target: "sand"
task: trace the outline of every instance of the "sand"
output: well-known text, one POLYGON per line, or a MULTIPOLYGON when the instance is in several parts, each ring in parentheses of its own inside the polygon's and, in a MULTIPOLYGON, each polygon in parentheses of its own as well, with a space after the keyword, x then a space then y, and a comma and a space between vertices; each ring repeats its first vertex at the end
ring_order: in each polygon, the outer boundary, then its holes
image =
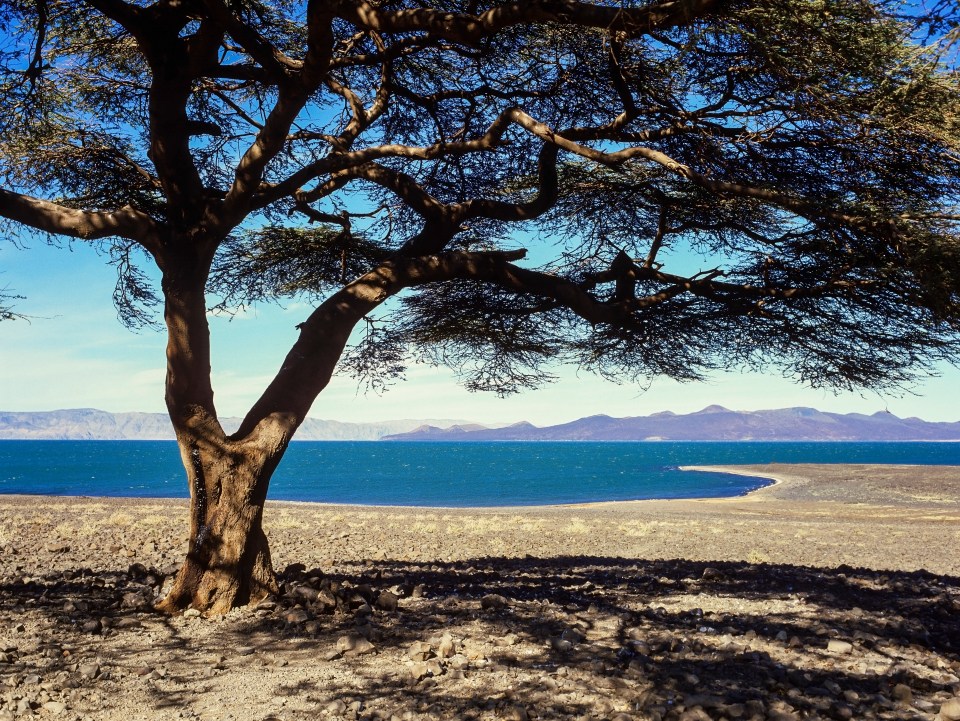
POLYGON ((264 520, 285 592, 280 598, 215 619, 158 616, 149 606, 185 552, 186 505, 183 501, 0 496, 0 718, 119 719, 569 719, 739 719, 864 718, 922 719, 949 718, 960 681, 960 467, 772 465, 721 469, 774 479, 776 483, 739 498, 485 509, 428 509, 268 503, 264 520))

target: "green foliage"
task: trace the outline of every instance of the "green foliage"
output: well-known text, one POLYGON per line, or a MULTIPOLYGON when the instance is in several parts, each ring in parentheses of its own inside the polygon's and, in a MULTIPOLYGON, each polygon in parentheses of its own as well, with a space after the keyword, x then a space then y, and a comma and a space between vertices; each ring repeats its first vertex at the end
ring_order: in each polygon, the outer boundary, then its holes
POLYGON ((385 258, 387 252, 376 244, 345 230, 334 230, 328 227, 312 228, 293 228, 268 226, 225 241, 212 269, 209 286, 212 292, 221 296, 220 309, 251 304, 264 300, 276 301, 293 297, 321 298, 332 290, 361 274, 385 258))

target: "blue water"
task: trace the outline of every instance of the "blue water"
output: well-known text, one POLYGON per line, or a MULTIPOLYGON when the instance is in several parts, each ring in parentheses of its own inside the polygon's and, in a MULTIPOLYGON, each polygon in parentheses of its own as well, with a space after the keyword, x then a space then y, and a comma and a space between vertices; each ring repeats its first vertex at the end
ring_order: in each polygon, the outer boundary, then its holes
MULTIPOLYGON (((929 465, 960 465, 960 443, 667 442, 454 443, 346 442, 299 442, 291 445, 271 484, 270 499, 377 505, 402 505, 456 507, 557 504, 616 500, 737 496, 768 483, 764 480, 725 474, 679 471, 676 466, 771 463, 899 463, 929 465)), ((187 497, 188 493, 177 447, 173 441, 0 441, 0 493, 145 497, 187 497)))

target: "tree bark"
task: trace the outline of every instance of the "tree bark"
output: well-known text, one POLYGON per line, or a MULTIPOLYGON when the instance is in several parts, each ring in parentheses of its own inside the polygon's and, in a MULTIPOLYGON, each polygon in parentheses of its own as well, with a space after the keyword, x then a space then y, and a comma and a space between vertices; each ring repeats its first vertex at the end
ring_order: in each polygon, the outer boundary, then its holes
POLYGON ((278 591, 267 538, 262 527, 262 513, 270 479, 288 443, 289 435, 273 423, 268 426, 272 433, 260 431, 257 440, 234 441, 225 437, 214 418, 185 430, 178 430, 178 442, 190 486, 191 496, 189 549, 185 560, 168 595, 157 605, 159 611, 175 613, 191 607, 209 615, 223 614, 234 607, 256 602, 278 591))
POLYGON ((166 393, 168 411, 175 430, 191 496, 189 546, 187 556, 167 596, 156 606, 160 611, 175 613, 191 607, 209 615, 224 614, 233 607, 255 602, 278 590, 271 562, 268 541, 262 527, 262 513, 270 479, 301 419, 268 414, 242 437, 227 437, 217 418, 210 381, 210 346, 204 291, 208 262, 201 252, 197 255, 183 254, 173 260, 165 256, 164 278, 165 318, 168 331, 166 393))

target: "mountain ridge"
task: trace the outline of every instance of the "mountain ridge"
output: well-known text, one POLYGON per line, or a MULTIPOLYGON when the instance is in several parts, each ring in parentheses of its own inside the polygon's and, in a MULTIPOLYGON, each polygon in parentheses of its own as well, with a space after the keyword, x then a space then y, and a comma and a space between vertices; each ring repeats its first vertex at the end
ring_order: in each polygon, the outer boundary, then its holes
MULTIPOLYGON (((559 424, 539 427, 526 420, 503 426, 483 425, 464 420, 442 419, 403 419, 366 423, 355 423, 307 418, 295 436, 296 441, 493 441, 762 441, 786 440, 833 441, 960 441, 960 422, 930 422, 914 417, 900 418, 888 412, 837 414, 801 407, 736 412, 716 405, 684 415, 665 410, 650 415, 619 418, 599 414, 559 424)), ((173 440, 174 436, 167 414, 136 412, 112 413, 92 408, 34 412, 0 411, 0 440, 173 440)), ((239 426, 241 418, 221 419, 228 434, 239 426)))
MULTIPOLYGON (((174 440, 175 436, 168 415, 161 413, 128 412, 114 413, 90 408, 47 411, 0 411, 0 440, 174 440)), ((451 419, 403 419, 369 423, 354 423, 307 418, 293 439, 297 441, 335 440, 378 440, 386 435, 410 431, 425 423, 457 425, 467 425, 467 421, 451 419)), ((237 416, 220 419, 228 434, 238 428, 242 419, 237 416)))
POLYGON ((813 408, 802 407, 753 411, 733 411, 716 404, 686 415, 664 411, 647 416, 616 418, 604 415, 596 415, 560 424, 542 427, 514 425, 493 429, 448 433, 446 429, 434 427, 427 431, 415 431, 385 436, 382 440, 391 441, 449 440, 466 441, 797 441, 960 441, 960 422, 929 422, 916 418, 901 419, 886 411, 868 415, 857 413, 843 414, 823 412, 813 408))

